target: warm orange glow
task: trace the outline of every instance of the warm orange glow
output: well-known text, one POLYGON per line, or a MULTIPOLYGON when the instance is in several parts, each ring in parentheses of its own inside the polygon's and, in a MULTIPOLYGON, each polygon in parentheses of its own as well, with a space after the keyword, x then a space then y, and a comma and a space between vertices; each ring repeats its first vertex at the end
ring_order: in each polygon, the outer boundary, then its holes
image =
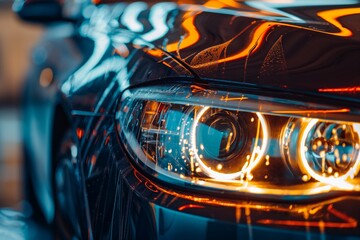
MULTIPOLYGON (((360 8, 351 8, 347 9, 338 9, 319 12, 318 15, 331 24, 338 28, 340 31, 336 33, 331 33, 313 29, 298 26, 284 23, 270 22, 263 23, 258 26, 254 32, 249 43, 239 52, 234 55, 212 62, 202 63, 191 67, 198 68, 207 67, 212 64, 217 64, 231 61, 246 57, 259 48, 264 39, 265 35, 272 27, 277 26, 285 26, 295 28, 303 29, 311 31, 316 32, 333 35, 347 37, 352 36, 352 32, 348 29, 342 26, 337 19, 344 16, 355 14, 360 14, 360 8)), ((234 38, 227 42, 229 45, 234 38)))
MULTIPOLYGON (((201 13, 201 12, 196 13, 192 12, 191 13, 191 8, 184 16, 183 18, 185 19, 182 24, 182 26, 187 33, 185 37, 181 40, 180 41, 169 44, 166 47, 166 51, 171 52, 175 52, 193 45, 199 41, 200 37, 199 33, 195 26, 194 22, 197 15, 201 13)), ((226 5, 232 6, 236 6, 239 4, 235 1, 231 0, 222 0, 218 1, 209 1, 202 5, 205 7, 211 8, 215 8, 217 9, 222 8, 226 5)), ((179 56, 179 51, 178 54, 179 56)))
POLYGON ((337 20, 338 18, 350 15, 356 14, 360 14, 360 8, 348 8, 346 9, 338 9, 323 11, 318 13, 318 16, 322 18, 327 22, 338 28, 339 32, 332 33, 314 29, 310 28, 302 27, 294 25, 282 23, 278 23, 278 26, 286 26, 295 28, 304 29, 310 31, 326 34, 345 37, 349 37, 352 36, 352 32, 347 28, 343 27, 341 23, 337 20))
POLYGON ((77 128, 76 130, 76 134, 79 139, 81 139, 82 138, 84 134, 84 130, 80 128, 77 128))
POLYGON ((322 18, 326 21, 334 26, 340 30, 338 33, 333 33, 334 35, 346 37, 352 36, 352 32, 348 29, 342 26, 342 25, 337 19, 341 17, 356 14, 360 14, 360 8, 348 8, 346 9, 338 9, 323 11, 318 13, 318 16, 322 18))
MULTIPOLYGON (((313 209, 321 209, 329 205, 327 211, 345 222, 346 223, 337 222, 335 223, 329 222, 325 224, 326 227, 341 228, 353 228, 357 226, 357 221, 349 216, 334 209, 331 204, 336 202, 341 201, 346 198, 342 197, 326 201, 321 203, 306 205, 291 205, 288 207, 280 205, 268 204, 245 203, 230 201, 222 200, 214 198, 211 199, 203 197, 184 194, 179 193, 174 191, 167 190, 158 186, 154 184, 152 184, 162 192, 178 197, 185 199, 191 200, 196 202, 203 203, 211 205, 217 205, 229 207, 244 208, 267 212, 271 211, 280 212, 291 212, 300 214, 305 212, 309 212, 310 214, 314 214, 317 212, 312 212, 313 209)), ((309 226, 307 225, 303 225, 304 223, 308 224, 310 222, 283 220, 276 220, 267 219, 263 220, 259 220, 258 223, 265 224, 283 225, 296 226, 309 226)), ((314 222, 309 225, 319 226, 319 222, 314 222)))
POLYGON ((182 211, 186 209, 198 208, 199 209, 205 208, 204 206, 192 204, 188 204, 183 206, 182 206, 177 209, 180 211, 182 211))
POLYGON ((166 47, 166 51, 171 52, 175 52, 180 50, 181 49, 186 48, 195 44, 199 40, 200 36, 194 24, 195 17, 200 13, 194 14, 191 12, 187 12, 184 16, 184 20, 182 24, 183 27, 187 32, 186 36, 181 40, 180 41, 169 44, 166 47))
POLYGON ((104 145, 108 145, 109 141, 110 141, 110 137, 108 136, 107 135, 104 145))
POLYGON ((216 9, 220 9, 224 7, 224 4, 219 1, 213 0, 211 0, 209 1, 203 5, 209 8, 216 9))
MULTIPOLYGON (((246 57, 259 48, 265 36, 265 33, 270 30, 273 26, 277 25, 277 23, 273 23, 269 22, 270 23, 264 23, 258 26, 255 30, 251 38, 249 43, 242 49, 237 53, 231 56, 220 59, 215 61, 197 64, 198 65, 190 65, 194 68, 199 68, 208 67, 215 64, 216 65, 220 63, 223 63, 235 60, 246 57)), ((232 41, 240 35, 240 34, 236 35, 236 36, 225 43, 223 44, 230 45, 232 41)))
POLYGON ((142 178, 144 177, 140 174, 139 173, 138 171, 134 170, 134 175, 140 183, 143 182, 142 178))
POLYGON ((296 114, 303 113, 307 114, 316 113, 325 113, 323 114, 330 113, 341 113, 350 112, 350 109, 344 108, 342 109, 324 110, 285 110, 273 111, 273 113, 286 114, 296 114))
POLYGON ((335 210, 331 204, 328 208, 328 212, 342 220, 346 221, 344 222, 352 223, 355 228, 357 225, 357 221, 353 218, 350 217, 343 213, 336 210, 336 208, 335 210))
MULTIPOLYGON (((199 68, 208 67, 213 64, 217 64, 231 61, 246 57, 259 48, 265 37, 265 35, 272 27, 277 26, 285 26, 294 28, 305 29, 310 31, 333 35, 347 37, 351 36, 352 34, 350 30, 342 26, 337 19, 344 16, 360 13, 360 8, 350 8, 348 9, 340 9, 324 11, 318 13, 318 15, 331 24, 338 28, 340 31, 336 33, 331 33, 313 29, 309 28, 302 27, 290 24, 273 22, 268 22, 260 24, 256 29, 252 35, 250 41, 242 50, 235 54, 231 56, 211 62, 203 63, 196 65, 192 65, 193 68, 199 68)), ((178 48, 178 44, 169 45, 168 50, 169 52, 176 51, 196 43, 199 35, 195 27, 193 21, 193 17, 191 22, 185 24, 184 21, 184 27, 189 31, 189 35, 193 37, 186 39, 186 42, 181 44, 182 46, 178 48)), ((228 46, 238 35, 232 39, 227 42, 228 46)))
POLYGON ((166 62, 162 61, 162 64, 166 66, 170 69, 173 68, 171 65, 166 62))
POLYGON ((154 186, 151 182, 147 181, 145 183, 146 188, 153 192, 155 192, 155 193, 159 191, 156 187, 157 186, 154 186))
POLYGON ((322 92, 359 92, 360 90, 360 86, 355 86, 353 87, 336 88, 326 88, 320 89, 317 91, 322 92))
POLYGON ((159 49, 154 48, 152 49, 147 50, 147 53, 151 55, 152 56, 161 57, 165 54, 164 53, 163 51, 159 49))
POLYGON ((248 162, 244 165, 240 171, 223 173, 213 169, 203 162, 203 161, 197 152, 196 145, 197 147, 196 138, 196 129, 200 120, 204 113, 210 109, 210 107, 203 107, 197 114, 194 120, 194 123, 191 129, 190 136, 190 140, 192 148, 193 156, 196 160, 200 167, 202 171, 212 178, 220 180, 229 180, 237 178, 242 175, 246 176, 244 175, 250 174, 253 169, 257 166, 262 159, 267 147, 268 141, 268 133, 267 124, 264 117, 258 111, 256 114, 258 118, 258 123, 256 137, 254 142, 254 146, 251 152, 251 156, 248 162), (258 144, 260 137, 260 129, 262 134, 262 140, 261 144, 258 144))
MULTIPOLYGON (((304 130, 300 134, 300 141, 299 152, 300 160, 301 165, 308 175, 320 182, 327 184, 327 185, 336 187, 340 189, 348 190, 352 190, 356 187, 347 180, 358 173, 360 164, 360 156, 357 156, 354 163, 350 167, 343 175, 339 176, 332 175, 327 177, 315 171, 313 167, 309 163, 307 160, 306 153, 308 151, 308 147, 306 145, 306 139, 312 129, 319 121, 318 119, 313 119, 306 122, 306 126, 304 130)), ((351 124, 355 131, 360 132, 360 124, 353 123, 351 124)))
POLYGON ((41 71, 39 81, 40 85, 45 88, 50 86, 53 82, 54 78, 54 74, 51 68, 46 68, 41 71))
POLYGON ((239 8, 241 6, 237 1, 233 0, 217 0, 220 2, 228 6, 235 8, 239 8))
POLYGON ((357 227, 357 221, 343 213, 340 212, 335 209, 334 209, 332 205, 330 205, 327 210, 330 213, 335 216, 344 221, 345 222, 334 222, 312 221, 306 221, 284 220, 277 220, 267 219, 256 221, 261 224, 272 225, 292 226, 307 227, 317 227, 338 228, 353 228, 357 227))
POLYGON ((230 98, 226 96, 224 99, 223 97, 219 100, 226 101, 241 101, 246 100, 249 98, 244 96, 240 97, 232 97, 230 98))
POLYGON ((129 55, 129 49, 125 46, 127 45, 123 44, 121 45, 116 47, 115 52, 120 56, 124 58, 127 58, 129 55))
MULTIPOLYGON (((258 50, 264 40, 266 33, 276 26, 281 26, 300 29, 304 29, 309 31, 338 36, 347 37, 352 36, 352 32, 347 28, 344 27, 338 20, 338 18, 355 14, 360 14, 360 8, 348 8, 344 9, 337 9, 322 11, 317 15, 338 29, 339 31, 333 33, 295 25, 286 23, 274 22, 268 22, 262 23, 255 27, 248 39, 250 40, 239 52, 227 57, 209 61, 189 64, 194 68, 202 68, 239 59, 244 58, 250 55, 254 52, 258 50)), ((202 11, 198 11, 198 5, 194 4, 194 9, 190 9, 184 14, 183 18, 182 27, 185 33, 178 41, 167 44, 165 48, 167 52, 176 53, 180 58, 180 50, 190 47, 197 43, 200 39, 200 35, 195 25, 195 19, 202 11)), ((203 7, 213 9, 220 9, 227 6, 240 9, 241 5, 235 0, 211 0, 202 5, 203 7)), ((248 28, 245 28, 238 34, 229 40, 217 46, 219 47, 223 47, 225 52, 227 46, 231 44, 234 40, 236 38, 243 34, 248 28)), ((147 51, 147 54, 158 57, 163 57, 163 52, 159 49, 152 49, 147 51)), ((120 55, 128 55, 128 50, 121 49, 116 51, 120 55)), ((98 4, 102 0, 93 0, 94 3, 98 4)), ((360 91, 357 87, 355 91, 360 91)), ((250 27, 253 24, 249 24, 250 27)))
MULTIPOLYGON (((146 179, 144 176, 134 169, 133 170, 134 176, 139 180, 139 184, 145 181, 146 188, 153 192, 161 194, 165 193, 177 197, 200 203, 203 203, 214 206, 236 207, 239 216, 241 209, 248 209, 267 212, 273 211, 276 212, 285 212, 303 215, 305 212, 311 215, 315 215, 320 211, 325 211, 342 221, 335 222, 311 221, 304 219, 304 221, 298 220, 284 220, 262 219, 257 221, 258 224, 291 226, 310 227, 346 228, 354 228, 358 226, 357 220, 333 208, 333 204, 348 199, 360 199, 357 197, 341 197, 334 199, 330 199, 323 202, 305 205, 301 204, 297 205, 289 205, 265 204, 267 203, 260 204, 248 202, 230 201, 224 199, 210 198, 188 194, 184 194, 163 188, 146 179)), ((178 208, 179 211, 183 211, 190 208, 196 208, 201 209, 207 207, 197 204, 188 204, 178 208)))
POLYGON ((221 59, 218 63, 226 62, 234 60, 248 56, 250 52, 256 51, 261 44, 265 36, 265 33, 270 30, 274 25, 275 27, 275 23, 264 23, 260 25, 259 25, 254 32, 251 38, 251 40, 247 45, 246 47, 236 54, 227 58, 221 59))
POLYGON ((191 85, 190 88, 191 88, 191 92, 194 93, 206 91, 206 89, 202 87, 195 85, 191 85))

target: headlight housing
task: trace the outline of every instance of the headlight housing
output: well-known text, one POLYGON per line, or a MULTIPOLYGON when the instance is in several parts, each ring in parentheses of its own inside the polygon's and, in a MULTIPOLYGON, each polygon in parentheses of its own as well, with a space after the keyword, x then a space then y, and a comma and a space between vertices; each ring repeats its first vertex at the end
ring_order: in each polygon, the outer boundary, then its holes
POLYGON ((360 137, 360 124, 355 121, 358 117, 357 112, 348 108, 341 108, 327 104, 298 101, 283 97, 269 97, 265 94, 261 95, 251 88, 243 88, 242 92, 213 89, 206 89, 198 85, 185 84, 173 85, 164 84, 159 86, 149 86, 125 91, 119 105, 116 117, 118 124, 120 137, 132 159, 148 173, 165 182, 189 187, 208 189, 220 189, 224 191, 259 195, 267 197, 285 197, 300 198, 344 191, 360 191, 359 169, 360 165, 359 143, 360 137))

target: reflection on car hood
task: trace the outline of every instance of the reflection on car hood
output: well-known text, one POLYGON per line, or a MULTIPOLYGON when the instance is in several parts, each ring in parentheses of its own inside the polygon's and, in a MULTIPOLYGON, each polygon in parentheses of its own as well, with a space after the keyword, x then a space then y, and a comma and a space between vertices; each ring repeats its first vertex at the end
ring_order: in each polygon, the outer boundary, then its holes
MULTIPOLYGON (((360 5, 358 1, 284 1, 280 3, 276 1, 228 1, 206 1, 202 4, 195 4, 188 1, 184 4, 177 4, 173 2, 163 2, 152 4, 141 2, 130 3, 118 13, 119 24, 118 28, 135 32, 142 41, 149 43, 143 50, 152 57, 158 58, 166 63, 169 57, 166 53, 170 53, 173 58, 179 60, 196 75, 204 79, 218 79, 296 90, 324 93, 338 94, 356 99, 360 92, 359 78, 360 74, 360 5)), ((138 38, 133 44, 139 44, 138 38)))

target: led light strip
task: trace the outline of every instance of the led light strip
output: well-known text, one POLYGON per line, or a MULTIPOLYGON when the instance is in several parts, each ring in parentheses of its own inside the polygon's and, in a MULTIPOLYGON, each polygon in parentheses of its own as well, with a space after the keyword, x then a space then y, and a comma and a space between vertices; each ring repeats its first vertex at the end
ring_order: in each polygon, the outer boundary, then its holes
MULTIPOLYGON (((200 158, 197 152, 196 146, 196 129, 199 123, 200 119, 206 111, 210 109, 210 107, 203 107, 198 113, 191 128, 190 137, 191 148, 193 156, 196 160, 201 168, 206 174, 212 178, 220 180, 231 180, 239 177, 245 174, 249 174, 252 170, 261 160, 264 155, 268 142, 268 131, 265 119, 259 112, 255 112, 260 121, 260 124, 262 128, 263 135, 262 140, 262 146, 259 151, 257 147, 258 139, 256 139, 254 148, 248 165, 243 167, 241 171, 233 173, 227 174, 218 172, 213 170, 204 163, 200 158), (256 153, 258 155, 255 157, 256 153)), ((259 128, 257 131, 259 132, 259 128)))
MULTIPOLYGON (((359 168, 360 162, 360 153, 357 157, 353 166, 352 166, 347 173, 336 178, 332 176, 326 177, 320 175, 314 171, 308 163, 305 154, 308 150, 305 144, 307 136, 313 127, 319 120, 318 119, 314 119, 309 122, 301 135, 300 144, 300 157, 301 163, 304 168, 309 175, 318 181, 338 188, 343 189, 349 190, 353 190, 355 186, 350 183, 346 181, 350 176, 355 176, 359 168)), ((353 124, 355 130, 359 135, 360 126, 359 124, 353 124)))

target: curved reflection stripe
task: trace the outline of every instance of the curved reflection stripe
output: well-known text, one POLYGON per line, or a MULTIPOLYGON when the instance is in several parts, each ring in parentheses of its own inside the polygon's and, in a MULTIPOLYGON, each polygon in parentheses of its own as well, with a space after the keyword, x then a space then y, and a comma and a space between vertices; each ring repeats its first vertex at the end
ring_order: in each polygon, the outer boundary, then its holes
POLYGON ((346 16, 356 14, 360 14, 360 8, 349 8, 347 9, 340 9, 324 11, 318 13, 319 16, 339 29, 339 32, 335 33, 327 32, 298 26, 290 24, 274 22, 270 22, 264 23, 258 26, 254 32, 248 45, 236 54, 216 61, 212 62, 205 63, 193 66, 192 67, 196 68, 207 67, 212 64, 217 64, 231 61, 246 57, 249 55, 249 52, 254 52, 260 47, 263 40, 265 36, 265 33, 269 31, 272 27, 277 26, 282 26, 295 28, 307 30, 331 35, 347 37, 352 36, 352 32, 348 29, 342 26, 337 19, 346 16))
POLYGON ((100 62, 101 58, 105 55, 106 51, 110 45, 110 39, 106 35, 99 33, 94 32, 89 34, 88 33, 88 37, 94 41, 94 46, 93 53, 84 65, 79 69, 68 79, 64 83, 61 88, 64 93, 68 94, 72 91, 75 91, 88 82, 88 77, 89 71, 93 73, 98 70, 94 67, 100 62))
POLYGON ((179 211, 183 211, 187 209, 195 209, 193 208, 201 209, 205 208, 204 206, 193 204, 186 204, 188 205, 184 205, 178 208, 179 211))
POLYGON ((151 31, 144 34, 140 37, 144 40, 150 42, 160 39, 169 31, 169 28, 166 23, 166 19, 168 15, 171 11, 176 9, 176 4, 174 3, 157 3, 152 7, 150 12, 149 21, 153 27, 151 31))
MULTIPOLYGON (((194 65, 191 67, 196 68, 208 67, 213 64, 217 64, 236 60, 247 57, 251 52, 255 52, 261 45, 266 34, 273 26, 283 26, 307 30, 327 34, 346 37, 352 36, 352 32, 348 29, 342 26, 340 22, 337 19, 344 16, 360 13, 360 8, 350 8, 346 9, 339 9, 323 11, 318 13, 320 17, 340 30, 336 33, 327 32, 284 23, 274 22, 269 22, 263 23, 256 27, 249 43, 237 53, 231 56, 215 61, 194 65)), ((202 12, 195 13, 190 10, 186 13, 185 13, 182 25, 187 34, 177 42, 171 43, 166 46, 166 51, 171 52, 177 52, 180 56, 179 51, 195 44, 199 41, 200 35, 194 23, 196 16, 202 12)), ((134 18, 136 21, 137 15, 142 11, 138 10, 147 7, 143 2, 139 9, 137 3, 132 3, 122 17, 123 24, 133 31, 140 31, 139 27, 141 23, 135 24, 130 19, 134 18), (132 14, 132 17, 128 17, 124 18, 129 9, 135 8, 137 6, 137 14, 132 14)), ((143 35, 144 40, 151 41, 158 39, 153 33, 160 31, 165 34, 164 30, 168 28, 166 27, 162 29, 157 29, 155 22, 151 25, 155 26, 154 30, 143 35)), ((226 4, 215 1, 210 1, 204 4, 205 7, 218 9, 225 6, 226 4)), ((162 53, 158 51, 149 51, 148 54, 160 57, 162 53)), ((173 6, 169 5, 167 10, 171 10, 173 6)), ((152 12, 157 9, 155 4, 152 10, 152 12)), ((230 40, 228 44, 230 44, 233 39, 239 35, 230 40)), ((162 3, 157 5, 162 5, 162 3)), ((141 28, 143 28, 142 24, 141 28)))
MULTIPOLYGON (((257 50, 261 45, 261 43, 265 37, 265 33, 269 31, 272 27, 278 24, 279 23, 263 23, 256 28, 251 38, 249 43, 240 51, 234 55, 215 61, 211 62, 194 65, 192 65, 193 68, 197 68, 208 67, 213 64, 225 63, 226 62, 237 60, 241 58, 244 58, 248 56, 250 52, 253 52, 257 50)), ((229 42, 229 46, 230 44, 232 42, 229 42)))
POLYGON ((326 88, 318 89, 319 92, 360 92, 360 86, 355 86, 353 87, 336 88, 326 88))
MULTIPOLYGON (((151 182, 151 185, 159 190, 159 195, 164 193, 175 197, 184 199, 192 201, 199 203, 203 203, 208 204, 212 206, 221 206, 228 207, 245 208, 256 209, 254 210, 264 211, 288 212, 302 214, 300 213, 308 212, 311 214, 315 214, 316 212, 312 213, 311 210, 316 209, 323 208, 328 205, 329 206, 332 204, 346 200, 352 199, 355 200, 360 200, 360 198, 355 196, 351 197, 340 197, 323 201, 324 202, 320 202, 306 205, 300 204, 292 204, 289 206, 285 205, 281 205, 267 204, 266 203, 260 204, 248 202, 231 201, 223 199, 211 198, 200 196, 185 194, 171 190, 161 187, 153 182, 151 182)), ((134 168, 133 171, 129 171, 129 173, 132 172, 137 175, 136 178, 143 178, 142 182, 146 180, 146 178, 136 170, 134 168)), ((346 216, 346 215, 337 211, 337 214, 332 214, 341 219, 341 216, 346 216)))
MULTIPOLYGON (((228 4, 224 4, 231 7, 229 8, 225 8, 226 6, 221 6, 214 7, 217 5, 213 4, 210 6, 201 5, 185 4, 181 5, 181 8, 185 10, 196 11, 219 14, 237 17, 244 17, 257 19, 261 20, 272 21, 296 22, 301 23, 310 22, 303 20, 296 16, 280 10, 272 7, 257 3, 249 2, 242 2, 246 5, 254 8, 252 11, 246 10, 247 7, 244 8, 240 3, 237 7, 232 7, 228 4)), ((310 21, 313 23, 317 24, 320 22, 316 22, 310 21)))
POLYGON ((328 212, 333 215, 344 221, 345 222, 335 222, 313 221, 308 221, 286 220, 280 220, 266 219, 258 220, 257 223, 269 225, 293 226, 302 227, 317 227, 338 228, 356 228, 358 224, 357 220, 356 220, 337 210, 331 205, 327 208, 328 212))
MULTIPOLYGON (((360 8, 349 8, 345 9, 340 9, 324 11, 318 13, 319 16, 329 23, 336 27, 340 31, 336 32, 328 32, 320 30, 298 26, 291 24, 275 22, 267 22, 263 23, 256 27, 256 29, 252 35, 249 43, 242 49, 237 53, 231 56, 219 60, 191 66, 194 68, 208 67, 209 65, 222 63, 236 60, 242 58, 247 57, 250 52, 254 52, 260 47, 266 34, 272 27, 277 26, 281 26, 302 29, 314 32, 331 35, 337 36, 348 37, 352 36, 352 32, 347 28, 343 27, 341 23, 337 19, 341 17, 356 14, 360 14, 360 8)), ((188 33, 186 37, 181 41, 167 45, 167 52, 174 52, 189 47, 198 42, 200 36, 194 24, 194 19, 199 13, 187 19, 183 23, 183 27, 188 33)))
POLYGON ((190 12, 186 14, 185 14, 184 18, 186 18, 183 22, 182 24, 184 29, 187 33, 187 35, 183 38, 182 38, 177 42, 166 45, 166 51, 171 52, 175 52, 181 49, 183 49, 193 45, 199 41, 200 36, 194 24, 195 17, 200 13, 198 13, 190 17, 186 17, 192 14, 190 12))
POLYGON ((323 114, 330 113, 345 113, 350 112, 350 109, 346 108, 341 108, 343 109, 333 109, 313 110, 294 110, 296 109, 290 110, 282 110, 272 111, 273 113, 282 114, 302 114, 319 113, 325 113, 323 114))
POLYGON ((138 17, 143 10, 144 12, 147 8, 147 4, 144 2, 134 2, 136 3, 131 3, 126 9, 121 18, 121 24, 128 28, 130 30, 134 32, 140 32, 144 31, 144 27, 142 23, 138 21, 138 17))
POLYGON ((318 13, 317 15, 322 18, 327 22, 331 24, 340 30, 340 32, 336 33, 331 33, 334 35, 346 37, 352 36, 353 33, 347 28, 343 27, 341 23, 337 20, 338 18, 350 15, 359 14, 360 14, 360 8, 348 8, 346 9, 339 9, 323 11, 318 13))
POLYGON ((293 21, 301 23, 305 23, 306 21, 294 15, 278 9, 267 2, 254 1, 250 1, 246 3, 247 5, 259 10, 260 14, 263 14, 264 12, 268 12, 271 14, 276 14, 280 16, 282 17, 280 19, 285 17, 285 20, 289 21, 293 21))
MULTIPOLYGON (((199 38, 200 40, 200 35, 194 23, 196 16, 202 12, 202 11, 195 13, 190 10, 192 10, 191 8, 185 13, 183 18, 185 19, 182 24, 182 25, 184 29, 187 33, 185 37, 180 39, 178 42, 171 43, 167 45, 166 46, 166 51, 171 52, 179 51, 180 50, 191 46, 198 42, 199 38)), ((203 5, 203 6, 215 8, 221 8, 225 6, 224 4, 216 1, 208 1, 208 2, 203 5)))

